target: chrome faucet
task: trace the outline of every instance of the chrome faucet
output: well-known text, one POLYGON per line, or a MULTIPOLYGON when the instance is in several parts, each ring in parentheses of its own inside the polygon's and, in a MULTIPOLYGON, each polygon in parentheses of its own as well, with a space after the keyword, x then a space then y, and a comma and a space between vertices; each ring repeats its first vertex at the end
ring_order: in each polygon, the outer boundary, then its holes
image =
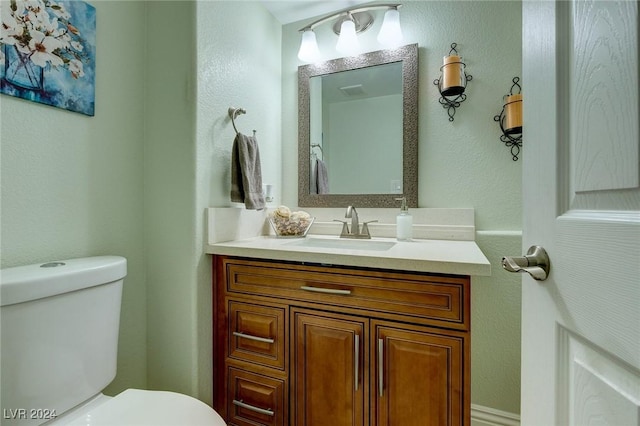
POLYGON ((358 214, 355 207, 349 205, 347 208, 345 215, 345 218, 350 219, 351 219, 351 234, 357 235, 360 233, 359 230, 359 223, 358 214))
POLYGON ((350 205, 347 208, 345 215, 345 219, 351 219, 351 228, 350 230, 347 221, 335 220, 343 223, 342 231, 340 237, 341 238, 349 238, 370 239, 371 237, 368 227, 368 223, 377 222, 377 220, 370 221, 362 223, 362 229, 360 229, 358 214, 355 207, 350 205))

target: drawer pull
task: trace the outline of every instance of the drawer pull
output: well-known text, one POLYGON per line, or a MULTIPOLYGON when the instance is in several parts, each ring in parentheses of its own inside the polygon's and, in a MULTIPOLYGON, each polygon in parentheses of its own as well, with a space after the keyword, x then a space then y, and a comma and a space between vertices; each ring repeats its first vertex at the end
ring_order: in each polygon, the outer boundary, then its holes
POLYGON ((241 332, 233 332, 234 336, 247 339, 266 343, 274 343, 275 340, 270 338, 265 338, 251 335, 245 334, 241 332))
POLYGON ((318 287, 308 286, 302 286, 300 287, 302 290, 321 293, 332 294, 345 295, 349 295, 351 294, 351 290, 330 289, 318 287))
POLYGON ((239 400, 233 399, 233 404, 246 409, 263 414, 271 416, 274 416, 274 411, 270 409, 264 409, 248 404, 244 403, 242 400, 238 401, 239 400))

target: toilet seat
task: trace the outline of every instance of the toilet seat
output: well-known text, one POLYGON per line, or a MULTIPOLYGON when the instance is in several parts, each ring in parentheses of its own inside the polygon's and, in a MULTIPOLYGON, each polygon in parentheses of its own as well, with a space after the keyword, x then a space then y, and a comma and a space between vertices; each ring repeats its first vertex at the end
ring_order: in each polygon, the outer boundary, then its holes
POLYGON ((220 426, 226 425, 222 418, 210 407, 204 403, 192 397, 178 393, 163 391, 150 391, 134 389, 129 389, 72 419, 64 424, 71 426, 189 426, 203 425, 220 426))

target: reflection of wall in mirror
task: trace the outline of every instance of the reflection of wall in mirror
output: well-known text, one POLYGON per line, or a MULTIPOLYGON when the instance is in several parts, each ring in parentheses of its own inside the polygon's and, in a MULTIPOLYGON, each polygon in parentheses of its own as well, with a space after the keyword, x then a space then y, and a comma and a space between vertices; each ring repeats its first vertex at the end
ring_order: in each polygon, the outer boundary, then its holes
POLYGON ((310 165, 309 169, 310 173, 310 183, 309 194, 318 194, 317 181, 317 167, 316 160, 325 160, 323 145, 322 122, 323 118, 322 97, 322 82, 319 78, 309 80, 310 107, 309 111, 310 115, 310 165))
POLYGON ((372 194, 401 193, 403 159, 402 121, 403 101, 402 94, 393 95, 364 98, 350 101, 325 104, 324 114, 324 148, 326 161, 328 165, 329 185, 332 194, 372 194))

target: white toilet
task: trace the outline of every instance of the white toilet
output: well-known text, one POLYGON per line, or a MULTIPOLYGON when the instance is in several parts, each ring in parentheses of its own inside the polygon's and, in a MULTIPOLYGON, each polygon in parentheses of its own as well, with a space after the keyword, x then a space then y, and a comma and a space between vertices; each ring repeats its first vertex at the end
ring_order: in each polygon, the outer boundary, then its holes
POLYGON ((100 256, 3 269, 0 273, 0 328, 1 413, 0 424, 4 425, 107 425, 112 426, 155 425, 225 425, 224 421, 211 407, 192 397, 172 392, 129 389, 114 397, 106 397, 100 392, 115 378, 122 288, 127 266, 125 258, 116 256, 100 256))

